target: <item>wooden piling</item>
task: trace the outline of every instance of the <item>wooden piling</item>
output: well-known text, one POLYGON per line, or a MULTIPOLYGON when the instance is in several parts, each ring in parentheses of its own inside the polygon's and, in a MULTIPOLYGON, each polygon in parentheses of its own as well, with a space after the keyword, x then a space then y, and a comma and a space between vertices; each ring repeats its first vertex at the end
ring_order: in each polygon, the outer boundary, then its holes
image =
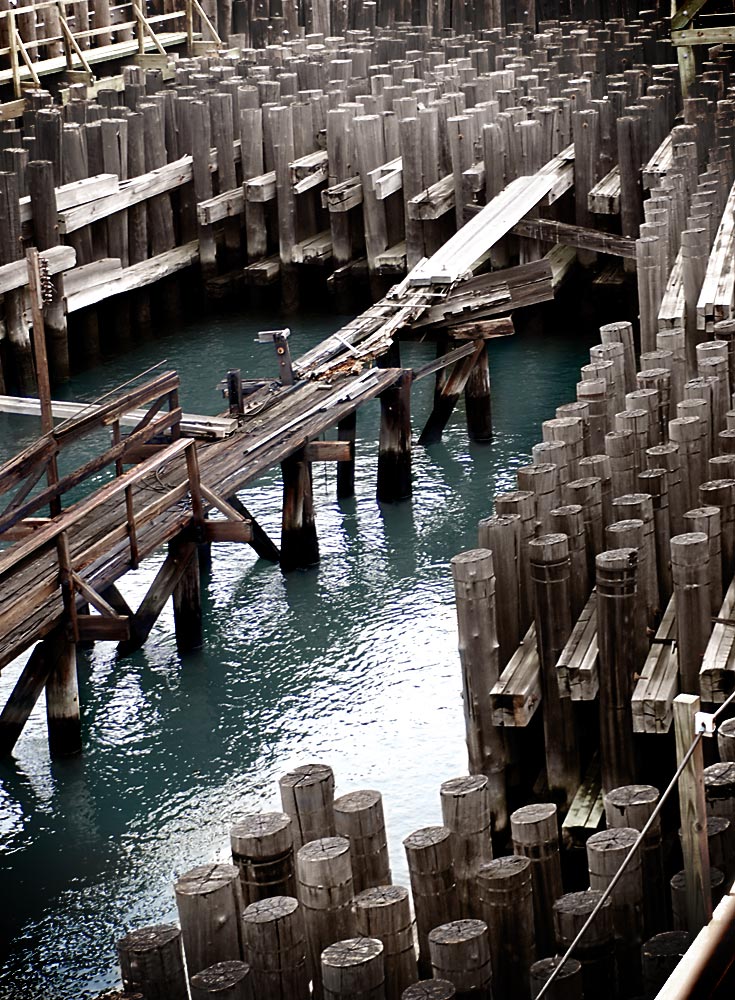
POLYGON ((176 882, 174 887, 182 934, 187 969, 190 976, 221 961, 239 961, 242 957, 242 940, 241 917, 243 907, 238 868, 232 865, 222 864, 207 864, 193 869, 181 876, 176 882))
POLYGON ((304 448, 290 456, 281 463, 283 483, 283 503, 280 560, 281 567, 285 572, 297 569, 304 569, 319 563, 319 547, 315 521, 312 487, 312 471, 311 462, 306 459, 304 448))
POLYGON ((735 763, 728 761, 723 761, 710 765, 704 769, 704 786, 707 811, 707 815, 721 816, 735 823, 735 763))
POLYGON ((589 596, 590 588, 589 564, 587 548, 587 536, 583 508, 577 503, 554 509, 550 515, 552 530, 556 533, 564 534, 568 537, 570 560, 570 602, 572 622, 576 622, 589 596))
POLYGON ((541 671, 547 779, 550 792, 558 796, 560 804, 564 805, 572 801, 579 782, 579 754, 574 716, 571 701, 560 696, 556 668, 556 663, 569 637, 572 627, 571 613, 569 544, 566 535, 550 534, 532 540, 529 544, 531 572, 534 589, 534 600, 537 641, 541 671))
POLYGON ((522 524, 520 514, 500 514, 481 520, 478 524, 478 547, 491 550, 496 578, 502 582, 495 590, 496 614, 499 648, 499 670, 503 670, 517 648, 522 636, 520 624, 521 616, 521 586, 520 575, 523 570, 522 563, 521 538, 522 524))
POLYGON ((283 812, 290 817, 292 824, 291 828, 294 850, 313 840, 334 837, 336 832, 334 813, 334 775, 331 767, 316 762, 296 767, 278 779, 283 812))
MULTIPOLYGON (((582 1000, 583 994, 582 968, 580 962, 570 957, 564 964, 551 986, 544 995, 551 1000, 582 1000)), ((530 993, 532 1000, 536 998, 551 975, 560 965, 561 958, 545 958, 534 963, 530 970, 530 993)))
POLYGON ((495 827, 500 830, 508 824, 505 797, 505 772, 506 756, 502 733, 493 725, 491 704, 487 694, 500 676, 495 598, 495 579, 492 553, 485 549, 475 549, 455 556, 451 562, 458 622, 460 659, 462 666, 464 708, 470 773, 484 775, 488 780, 489 801, 495 827))
POLYGON ((292 822, 286 813, 272 812, 246 815, 233 824, 230 830, 230 839, 233 862, 239 869, 244 905, 273 896, 293 896, 295 892, 292 822))
POLYGON ((588 594, 590 581, 594 579, 595 558, 603 549, 602 481, 599 477, 591 476, 568 483, 565 488, 564 499, 567 504, 580 506, 584 532, 584 549, 587 566, 585 579, 588 594))
POLYGON ((531 491, 518 491, 496 495, 494 499, 498 516, 517 514, 520 519, 520 548, 518 568, 520 589, 519 620, 521 635, 525 634, 532 619, 532 587, 530 577, 530 565, 528 545, 535 534, 535 494, 531 491))
POLYGON ((492 812, 487 778, 483 775, 472 775, 448 780, 442 783, 440 790, 443 823, 451 832, 452 856, 461 914, 476 917, 480 916, 475 889, 477 873, 481 866, 492 860, 492 812))
POLYGON ((719 508, 712 506, 695 508, 684 515, 684 521, 687 532, 700 532, 705 534, 708 539, 709 558, 708 562, 711 615, 715 618, 719 613, 722 603, 723 593, 722 568, 721 537, 721 521, 719 508))
POLYGON ((669 512, 670 534, 674 535, 682 533, 683 527, 683 513, 692 506, 687 503, 681 473, 681 460, 678 445, 671 443, 652 447, 647 450, 648 469, 662 468, 666 470, 666 475, 669 512))
POLYGON ((678 655, 680 683, 685 693, 694 694, 699 693, 699 670, 711 630, 709 579, 709 544, 707 536, 700 532, 676 535, 671 540, 672 573, 677 615, 678 655))
POLYGON ((306 954, 306 934, 302 909, 294 897, 276 896, 250 904, 243 913, 243 933, 244 951, 251 968, 254 990, 257 997, 275 996, 287 1000, 308 1000, 310 993, 306 954))
POLYGON ((735 573, 735 479, 723 478, 711 480, 700 485, 699 490, 700 501, 704 505, 717 507, 720 513, 721 559, 721 573, 722 589, 726 591, 735 573))
POLYGON ((190 982, 191 1000, 209 1000, 213 998, 217 1000, 255 1000, 255 995, 250 967, 247 963, 240 961, 226 961, 214 965, 192 976, 190 982))
MULTIPOLYGON (((584 995, 602 1000, 613 1000, 617 995, 617 990, 612 900, 608 898, 597 913, 595 918, 574 952, 582 967, 584 995)), ((565 952, 574 940, 601 899, 603 891, 590 889, 583 892, 568 893, 560 897, 554 905, 554 924, 558 951, 565 952)))
POLYGON ((431 971, 431 959, 429 945, 429 932, 442 923, 459 918, 459 899, 452 861, 452 833, 447 827, 426 827, 416 831, 403 841, 407 856, 416 921, 419 949, 418 965, 420 974, 425 975, 431 971))
POLYGON ((540 803, 522 807, 511 814, 511 830, 514 854, 531 859, 535 936, 535 945, 537 953, 553 951, 554 943, 553 905, 563 892, 562 886, 557 809, 553 803, 540 803))
POLYGON ((385 977, 383 953, 384 949, 381 940, 365 937, 341 940, 326 947, 321 954, 321 968, 324 1000, 384 1000, 385 996, 385 977))
POLYGON ((334 943, 348 938, 351 931, 350 906, 354 891, 350 860, 349 841, 340 837, 328 837, 308 842, 299 849, 296 858, 297 892, 303 912, 308 950, 313 978, 313 995, 319 998, 323 997, 321 955, 325 948, 334 943))
POLYGON ((51 667, 46 684, 46 710, 49 746, 52 757, 64 757, 81 753, 82 747, 81 724, 77 672, 77 652, 75 643, 65 635, 62 630, 57 630, 45 642, 49 644, 49 654, 51 667))
POLYGON ((735 762, 735 719, 727 719, 719 725, 717 732, 717 740, 718 750, 721 762, 735 762))
POLYGON ((354 897, 353 908, 355 931, 361 936, 378 939, 382 942, 384 950, 386 1000, 400 1000, 403 992, 418 979, 417 961, 413 940, 411 911, 408 890, 402 886, 388 885, 368 889, 354 897))
POLYGON ((409 987, 403 992, 401 1000, 453 1000, 456 996, 456 992, 452 983, 446 980, 438 980, 433 978, 429 980, 423 980, 416 983, 409 987))
POLYGON ((458 998, 472 998, 478 1000, 492 1000, 492 977, 488 928, 482 920, 461 919, 435 927, 429 934, 429 942, 433 977, 440 980, 445 979, 453 983, 458 998))
MULTIPOLYGON (((660 816, 649 829, 641 847, 641 866, 644 889, 644 919, 645 935, 651 936, 667 926, 667 914, 660 816)), ((648 821, 659 800, 659 790, 649 785, 629 785, 610 790, 604 795, 605 814, 608 828, 626 827, 641 831, 648 821)))
POLYGON ((175 925, 157 925, 132 931, 118 941, 117 946, 123 985, 126 992, 140 992, 146 999, 157 1000, 188 1000, 187 982, 185 973, 180 929, 175 925))
POLYGON ((662 610, 659 601, 659 591, 653 508, 652 497, 648 494, 632 493, 618 497, 612 501, 613 518, 615 523, 631 520, 640 520, 643 525, 643 552, 639 552, 638 567, 638 591, 641 598, 646 602, 647 626, 651 629, 655 629, 662 610))
MULTIPOLYGON (((636 853, 631 859, 611 895, 613 923, 615 931, 617 963, 621 982, 625 983, 628 989, 636 989, 641 980, 640 949, 643 937, 643 884, 640 853, 636 853)), ((617 873, 637 838, 637 830, 625 827, 619 827, 593 834, 586 844, 590 882, 590 888, 605 891, 617 873)))
POLYGON ((345 794, 334 801, 334 818, 336 834, 350 842, 350 855, 355 892, 359 893, 368 888, 390 885, 392 881, 381 793, 374 790, 360 790, 345 794))
POLYGON ((378 457, 377 499, 381 502, 389 503, 407 500, 412 494, 411 441, 411 429, 410 408, 412 375, 410 371, 404 371, 394 386, 381 393, 381 416, 378 457))
POLYGON ((499 996, 526 997, 529 987, 529 970, 536 954, 534 927, 534 903, 532 883, 532 862, 528 857, 516 855, 496 859, 481 866, 477 873, 475 886, 481 918, 488 926, 494 987, 499 996))
POLYGON ((173 590, 173 599, 174 619, 177 649, 182 654, 201 648, 203 643, 201 591, 201 579, 197 546, 183 538, 175 538, 169 544, 169 554, 180 560, 183 570, 173 590))
POLYGON ((687 931, 681 930, 659 932, 645 942, 642 948, 642 965, 644 994, 648 997, 655 997, 680 961, 684 956, 691 942, 691 936, 687 931))
POLYGON ((630 736, 633 727, 631 701, 633 672, 638 666, 638 652, 636 603, 639 599, 637 585, 638 557, 635 549, 623 548, 603 552, 596 558, 597 612, 598 616, 599 682, 600 751, 603 789, 608 790, 633 782, 635 777, 633 748, 630 736))

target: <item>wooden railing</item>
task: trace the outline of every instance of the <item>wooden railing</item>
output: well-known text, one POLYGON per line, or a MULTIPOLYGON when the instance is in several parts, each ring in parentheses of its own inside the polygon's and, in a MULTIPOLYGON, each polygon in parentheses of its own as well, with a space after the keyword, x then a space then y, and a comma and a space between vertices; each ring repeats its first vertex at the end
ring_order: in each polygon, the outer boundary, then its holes
MULTIPOLYGON (((51 430, 0 468, 0 503, 5 497, 5 505, 0 511, 0 541, 13 541, 39 530, 42 520, 26 521, 34 514, 49 504, 52 516, 61 512, 61 497, 107 466, 114 464, 117 477, 123 477, 123 465, 134 463, 149 456, 152 448, 158 453, 163 446, 149 443, 161 434, 176 440, 180 435, 181 409, 178 404, 179 377, 175 372, 167 372, 122 396, 103 404, 51 430), (112 446, 61 478, 58 474, 58 461, 69 446, 105 427, 112 431, 112 446), (130 432, 123 437, 121 431, 121 419, 126 413, 148 404, 147 409, 130 432), (45 475, 47 484, 31 496, 45 475), (168 410, 159 413, 165 405, 168 410)), ((131 546, 135 549, 134 532, 131 536, 131 546)), ((137 565, 137 556, 133 551, 133 562, 137 565)))
POLYGON ((191 521, 201 524, 204 518, 195 443, 192 439, 180 439, 103 487, 61 515, 38 527, 23 541, 0 554, 0 591, 10 584, 11 577, 28 576, 28 585, 23 587, 23 599, 12 602, 0 615, 0 634, 5 635, 46 605, 61 588, 64 611, 76 641, 93 634, 100 639, 100 628, 106 624, 98 617, 78 613, 79 601, 92 605, 107 622, 104 638, 118 639, 127 638, 128 619, 119 615, 83 576, 82 572, 103 557, 120 550, 121 545, 130 547, 127 562, 131 568, 162 542, 156 535, 143 547, 138 542, 142 530, 175 505, 191 497, 191 501, 174 523, 176 532, 191 521), (182 456, 186 461, 186 472, 175 485, 163 487, 155 500, 136 510, 133 503, 133 489, 182 456), (81 525, 116 501, 124 499, 126 511, 125 519, 109 519, 111 528, 80 551, 72 552, 72 541, 81 525))

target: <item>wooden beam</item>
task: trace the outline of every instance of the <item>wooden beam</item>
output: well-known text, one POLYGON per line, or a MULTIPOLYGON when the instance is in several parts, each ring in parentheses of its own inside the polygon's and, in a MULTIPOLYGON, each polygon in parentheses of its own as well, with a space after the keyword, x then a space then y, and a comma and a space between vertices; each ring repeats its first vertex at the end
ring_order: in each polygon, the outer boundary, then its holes
POLYGON ((79 614, 77 618, 77 627, 79 642, 92 641, 116 641, 120 643, 128 640, 130 635, 130 619, 122 616, 109 617, 102 615, 85 615, 79 614))
POLYGON ((672 31, 682 30, 693 20, 695 16, 702 8, 706 4, 707 0, 687 0, 683 6, 672 12, 670 27, 672 31))
POLYGON ((446 380, 435 397, 434 405, 424 428, 419 438, 419 444, 426 445, 432 444, 441 440, 443 431, 452 413, 458 399, 465 387, 476 362, 485 347, 485 340, 480 340, 475 343, 473 352, 456 363, 455 368, 446 380))
POLYGON ((512 227, 512 232, 516 235, 535 238, 597 252, 632 259, 636 258, 635 240, 628 238, 549 220, 533 219, 523 219, 512 227))
POLYGON ((231 520, 215 520, 206 519, 203 528, 204 537, 206 542, 224 542, 253 543, 253 531, 250 522, 241 520, 236 522, 231 520))
POLYGON ((162 610, 187 568, 188 563, 196 550, 196 542, 188 542, 169 552, 136 613, 130 622, 130 637, 118 644, 118 654, 122 656, 127 655, 142 647, 162 610))
POLYGON ((731 44, 735 42, 735 27, 728 26, 692 29, 672 31, 671 39, 673 46, 683 46, 731 44))
POLYGON ((280 550, 270 538, 258 522, 236 495, 229 497, 227 502, 250 523, 252 530, 252 538, 249 542, 259 557, 272 562, 280 562, 280 550))
POLYGON ((0 716, 0 757, 10 755, 50 675, 53 663, 49 653, 48 640, 44 640, 36 644, 0 716))
POLYGON ((305 446, 305 456, 306 460, 311 462, 320 461, 349 461, 352 456, 352 452, 349 442, 326 440, 328 441, 312 441, 305 446))

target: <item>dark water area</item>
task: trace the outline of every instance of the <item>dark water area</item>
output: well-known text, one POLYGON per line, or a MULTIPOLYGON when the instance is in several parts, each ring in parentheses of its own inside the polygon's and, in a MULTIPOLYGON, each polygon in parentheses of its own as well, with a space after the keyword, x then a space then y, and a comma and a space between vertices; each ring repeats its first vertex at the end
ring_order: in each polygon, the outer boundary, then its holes
MULTIPOLYGON (((195 864, 228 858, 228 825, 242 812, 278 807, 277 777, 291 766, 310 761, 328 762, 335 770, 338 794, 364 786, 383 792, 394 880, 405 884, 407 873, 401 840, 415 828, 440 821, 439 784, 467 770, 450 557, 476 544, 476 521, 490 513, 493 493, 513 487, 515 469, 527 461, 543 420, 554 415, 555 406, 573 399, 579 369, 597 338, 595 317, 585 297, 577 294, 517 322, 517 336, 489 343, 496 439, 484 446, 469 444, 460 403, 440 445, 414 449, 414 496, 411 502, 380 507, 375 500, 379 403, 359 410, 355 499, 337 502, 335 466, 314 466, 315 507, 322 559, 318 568, 284 576, 277 567, 258 560, 249 546, 214 545, 212 570, 204 582, 204 649, 181 658, 176 652, 171 611, 167 607, 142 651, 118 660, 113 644, 101 643, 78 659, 85 753, 76 760, 50 761, 41 699, 9 763, 0 763, 0 997, 4 1000, 70 1000, 91 995, 116 981, 115 941, 127 929, 176 918, 172 882, 195 864)), ((216 386, 229 368, 240 367, 247 377, 276 374, 273 349, 252 343, 257 330, 274 326, 274 316, 229 310, 185 325, 73 379, 62 395, 89 401, 162 359, 181 373, 183 409, 213 415, 224 407, 216 386)), ((277 542, 280 530, 281 476, 275 470, 241 495, 244 502, 277 542)), ((314 313, 291 321, 296 356, 342 325, 346 318, 314 313)), ((31 441, 38 432, 37 420, 0 415, 0 462, 31 441)), ((123 579, 120 590, 137 607, 162 560, 160 555, 123 579)), ((416 438, 431 408, 432 378, 414 387, 413 424, 416 438)), ((416 367, 434 357, 433 344, 403 344, 402 363, 416 367)), ((23 666, 16 662, 0 675, 0 697, 4 703, 23 666)))

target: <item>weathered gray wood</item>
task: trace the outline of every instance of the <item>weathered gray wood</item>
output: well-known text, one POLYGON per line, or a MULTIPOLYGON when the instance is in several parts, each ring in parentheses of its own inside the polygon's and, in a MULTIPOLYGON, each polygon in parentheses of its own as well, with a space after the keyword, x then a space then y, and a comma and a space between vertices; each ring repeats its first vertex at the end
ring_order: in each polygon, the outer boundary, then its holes
POLYGON ((49 641, 53 665, 46 681, 46 713, 50 752, 53 757, 63 757, 78 754, 82 749, 82 740, 77 671, 77 653, 75 643, 60 630, 49 641))
MULTIPOLYGON (((612 900, 608 898, 599 911, 574 952, 582 967, 582 975, 585 995, 606 1000, 612 1000, 617 994, 615 963, 613 915, 612 900)), ((565 952, 600 901, 603 894, 601 890, 590 889, 586 891, 569 893, 560 897, 554 905, 554 921, 557 950, 565 952)))
POLYGON ((532 885, 532 861, 527 857, 519 855, 499 858, 482 865, 477 873, 475 887, 481 916, 488 928, 494 986, 499 996, 526 996, 529 985, 529 969, 535 957, 533 892, 532 885))
POLYGON ((560 696, 556 665, 572 629, 569 577, 571 569, 568 541, 566 535, 550 534, 532 540, 529 544, 531 571, 534 589, 535 621, 543 690, 543 707, 547 778, 549 790, 564 804, 572 801, 579 781, 580 763, 573 709, 570 700, 560 696))
POLYGON ((480 521, 478 525, 478 542, 480 547, 492 551, 495 574, 500 584, 495 591, 499 648, 499 671, 503 670, 517 648, 522 636, 520 625, 521 601, 520 576, 522 569, 521 535, 522 523, 519 514, 499 514, 480 521))
POLYGON ((407 856, 416 921, 419 949, 419 971, 424 975, 431 970, 431 960, 429 946, 429 932, 441 923, 459 918, 459 899, 453 865, 451 831, 445 827, 427 827, 416 831, 403 841, 407 856))
POLYGON ((327 837, 309 842, 298 850, 296 861, 298 899, 303 910, 310 964, 313 975, 313 990, 316 997, 323 997, 321 955, 325 948, 348 937, 351 927, 350 906, 354 891, 350 860, 349 841, 340 837, 327 837))
POLYGON ((356 894, 373 887, 390 885, 392 881, 381 793, 374 790, 361 790, 345 794, 334 801, 334 817, 336 834, 349 840, 353 880, 356 894))
POLYGON ((276 896, 250 904, 243 913, 243 937, 245 954, 250 965, 256 997, 278 996, 284 1000, 308 1000, 310 993, 306 954, 306 935, 302 908, 294 897, 276 896))
POLYGON ((382 942, 385 967, 385 988, 386 1000, 400 1000, 403 993, 418 977, 417 963, 412 930, 412 920, 408 890, 401 886, 382 886, 365 890, 354 898, 353 906, 355 929, 363 937, 376 938, 382 942))
MULTIPOLYGON (((549 988, 543 995, 551 1000, 582 1000, 583 992, 582 968, 580 962, 572 958, 567 960, 549 988)), ((530 985, 532 998, 537 997, 544 985, 560 964, 561 958, 545 958, 534 963, 530 970, 530 985)))
POLYGON ((218 1000, 254 1000, 255 996, 250 966, 246 962, 238 961, 228 961, 218 963, 192 976, 190 980, 191 1000, 209 1000, 212 996, 218 1000))
POLYGON ((454 871, 462 914, 467 916, 480 917, 475 890, 477 872, 482 865, 492 860, 492 809, 487 778, 483 775, 472 775, 443 782, 440 789, 443 823, 452 833, 451 842, 454 871))
MULTIPOLYGON (((640 984, 641 976, 640 951, 643 935, 643 884, 640 854, 636 853, 628 863, 624 872, 611 895, 613 923, 615 931, 617 962, 620 978, 635 990, 640 984)), ((609 885, 629 853, 637 837, 637 830, 625 827, 618 827, 595 834, 587 841, 587 854, 590 882, 590 888, 604 891, 609 885)))
POLYGON ((632 712, 630 698, 632 691, 632 676, 636 666, 637 646, 636 632, 637 572, 638 559, 635 550, 623 548, 604 552, 597 556, 596 563, 598 642, 600 664, 599 675, 600 746, 603 790, 609 790, 633 782, 635 775, 631 736, 632 728, 632 712))
POLYGON ((522 807, 511 814, 511 829, 514 853, 530 859, 533 890, 533 899, 536 952, 553 951, 554 943, 553 908, 556 901, 562 894, 562 888, 557 808, 553 803, 542 803, 522 807))
POLYGON ((127 934, 117 942, 117 946, 124 990, 133 993, 138 991, 148 1000, 188 1000, 189 995, 183 957, 181 929, 174 925, 157 925, 138 929, 127 934))
POLYGON ((367 1000, 383 1000, 385 994, 384 947, 380 940, 367 937, 360 937, 341 940, 326 947, 321 954, 321 969, 323 984, 323 995, 326 1000, 349 1000, 355 996, 367 1000))
POLYGON ((492 974, 487 925, 481 920, 461 919, 435 927, 429 935, 432 970, 435 979, 450 979, 460 996, 469 995, 480 1000, 492 1000, 492 974))
POLYGON ((194 868, 180 877, 174 885, 188 973, 192 975, 220 961, 239 961, 242 957, 242 932, 241 927, 242 897, 238 870, 234 865, 220 864, 209 864, 194 868))
POLYGON ((286 813, 271 812, 251 814, 241 817, 230 827, 230 840, 233 863, 239 868, 244 905, 273 896, 293 896, 295 892, 292 822, 286 813))
POLYGON ((711 620, 709 582, 709 544, 707 536, 700 532, 676 535, 671 540, 672 571, 677 618, 678 650, 681 685, 683 692, 696 695, 699 691, 699 672, 711 630, 711 620))
POLYGON ((298 851, 301 846, 313 840, 334 837, 336 829, 334 815, 334 775, 331 767, 316 762, 296 767, 278 780, 283 811, 291 818, 294 850, 298 851))
POLYGON ((642 949, 643 982, 645 994, 649 996, 656 996, 676 966, 683 958, 691 942, 691 936, 687 931, 677 930, 658 933, 645 942, 642 949))
POLYGON ((488 778, 488 791, 495 828, 502 829, 508 823, 505 797, 505 748, 502 736, 493 723, 491 703, 487 695, 500 675, 495 600, 495 579, 492 553, 485 549, 475 549, 455 556, 451 562, 454 583, 459 635, 459 646, 462 669, 466 730, 470 772, 488 778))

